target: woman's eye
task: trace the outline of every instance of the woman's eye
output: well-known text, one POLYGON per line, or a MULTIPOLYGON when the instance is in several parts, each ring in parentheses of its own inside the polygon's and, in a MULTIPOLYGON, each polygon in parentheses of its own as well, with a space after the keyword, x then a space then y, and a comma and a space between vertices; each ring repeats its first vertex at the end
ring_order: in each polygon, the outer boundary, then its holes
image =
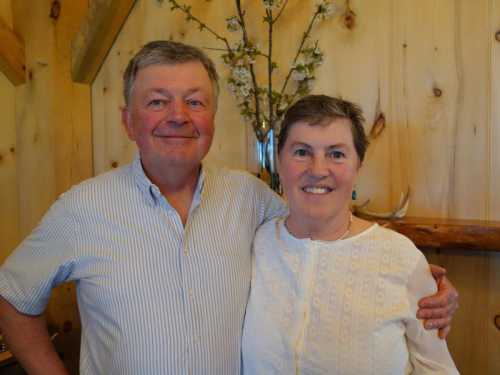
POLYGON ((338 159, 345 158, 345 154, 341 151, 335 150, 330 152, 330 156, 335 159, 338 159))
POLYGON ((307 150, 303 149, 296 149, 293 154, 295 156, 303 157, 307 156, 308 153, 307 150))

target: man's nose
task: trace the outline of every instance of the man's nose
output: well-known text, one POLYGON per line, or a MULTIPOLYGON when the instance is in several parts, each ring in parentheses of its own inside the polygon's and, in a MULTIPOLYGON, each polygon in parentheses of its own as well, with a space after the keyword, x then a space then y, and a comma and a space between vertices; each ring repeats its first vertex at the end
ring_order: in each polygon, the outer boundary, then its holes
POLYGON ((187 122, 189 117, 188 112, 188 107, 184 100, 179 99, 175 99, 177 100, 172 101, 171 106, 169 113, 169 121, 173 122, 177 124, 183 124, 187 122))

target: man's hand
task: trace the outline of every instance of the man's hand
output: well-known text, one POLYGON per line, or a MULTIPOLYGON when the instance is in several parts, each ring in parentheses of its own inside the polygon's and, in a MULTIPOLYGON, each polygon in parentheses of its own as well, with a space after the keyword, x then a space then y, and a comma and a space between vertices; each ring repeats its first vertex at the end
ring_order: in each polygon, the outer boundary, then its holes
POLYGON ((446 338, 451 328, 451 323, 453 315, 458 308, 458 292, 446 277, 446 271, 444 268, 431 264, 430 269, 433 276, 436 281, 438 289, 437 293, 431 296, 422 298, 419 302, 419 309, 417 312, 417 318, 425 320, 424 325, 425 329, 439 329, 438 335, 442 339, 446 338))

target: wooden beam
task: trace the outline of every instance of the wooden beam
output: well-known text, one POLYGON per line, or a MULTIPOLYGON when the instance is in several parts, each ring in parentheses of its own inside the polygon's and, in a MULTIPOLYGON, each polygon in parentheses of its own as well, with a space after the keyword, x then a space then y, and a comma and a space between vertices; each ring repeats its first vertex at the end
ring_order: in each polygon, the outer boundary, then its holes
POLYGON ((443 219, 421 218, 413 218, 409 217, 401 220, 387 221, 383 220, 377 221, 382 225, 394 230, 408 237, 414 242, 417 247, 424 249, 455 250, 500 251, 500 221, 460 220, 443 219))
POLYGON ((82 83, 91 84, 95 78, 126 19, 137 0, 94 0, 91 4, 88 14, 82 25, 80 31, 73 41, 72 50, 72 75, 73 81, 82 83))
POLYGON ((0 16, 0 71, 11 81, 13 85, 17 86, 25 82, 25 57, 24 44, 20 39, 0 16))

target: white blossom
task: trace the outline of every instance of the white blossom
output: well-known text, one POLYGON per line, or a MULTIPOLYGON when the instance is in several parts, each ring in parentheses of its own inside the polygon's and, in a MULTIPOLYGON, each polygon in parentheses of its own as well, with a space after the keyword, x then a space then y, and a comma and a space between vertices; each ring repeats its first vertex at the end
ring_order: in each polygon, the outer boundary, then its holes
POLYGON ((278 9, 281 6, 282 0, 262 0, 266 9, 270 9, 270 10, 274 9, 278 9))
POLYGON ((337 10, 337 6, 330 0, 318 0, 320 1, 316 1, 316 7, 319 8, 319 16, 321 20, 324 20, 332 16, 337 10))
POLYGON ((305 70, 300 70, 294 69, 292 73, 291 78, 295 81, 303 81, 305 78, 306 80, 307 75, 305 70))
POLYGON ((232 77, 239 81, 246 82, 250 81, 251 77, 251 74, 249 70, 246 66, 235 66, 232 70, 232 77))
POLYGON ((235 32, 241 29, 241 26, 237 17, 235 16, 233 16, 226 19, 226 26, 229 31, 234 32, 235 32))

